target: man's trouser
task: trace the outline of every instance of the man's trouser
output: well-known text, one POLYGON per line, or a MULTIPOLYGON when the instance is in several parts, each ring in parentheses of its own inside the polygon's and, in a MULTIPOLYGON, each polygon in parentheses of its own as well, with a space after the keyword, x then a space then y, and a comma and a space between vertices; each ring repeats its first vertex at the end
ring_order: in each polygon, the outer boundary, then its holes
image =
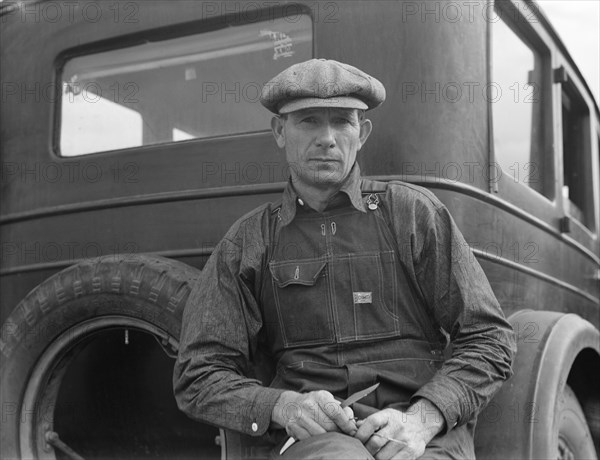
MULTIPOLYGON (((293 459, 314 460, 373 460, 374 458, 359 440, 350 436, 340 433, 331 432, 311 437, 305 440, 296 442, 280 456, 281 444, 271 451, 271 459, 291 460, 293 459)), ((461 427, 448 433, 444 436, 434 438, 427 447, 424 454, 420 459, 424 460, 451 459, 475 459, 472 440, 460 442, 460 438, 464 436, 466 431, 461 427)))

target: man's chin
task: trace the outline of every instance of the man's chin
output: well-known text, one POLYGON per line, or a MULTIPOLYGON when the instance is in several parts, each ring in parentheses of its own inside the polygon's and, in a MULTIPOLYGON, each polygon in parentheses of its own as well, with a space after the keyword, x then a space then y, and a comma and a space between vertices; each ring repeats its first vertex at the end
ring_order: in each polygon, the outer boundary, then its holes
POLYGON ((296 171, 296 178, 305 183, 317 187, 329 187, 341 184, 345 179, 347 175, 340 169, 337 163, 334 167, 333 163, 329 168, 328 165, 322 165, 318 168, 312 168, 304 170, 301 174, 297 174, 300 171, 296 171))
POLYGON ((335 185, 341 183, 345 178, 342 171, 337 168, 319 168, 318 170, 314 170, 312 176, 312 180, 316 186, 320 185, 325 186, 335 185))
POLYGON ((329 174, 321 173, 314 176, 314 186, 320 186, 327 187, 329 186, 338 185, 342 183, 344 179, 340 174, 329 174))

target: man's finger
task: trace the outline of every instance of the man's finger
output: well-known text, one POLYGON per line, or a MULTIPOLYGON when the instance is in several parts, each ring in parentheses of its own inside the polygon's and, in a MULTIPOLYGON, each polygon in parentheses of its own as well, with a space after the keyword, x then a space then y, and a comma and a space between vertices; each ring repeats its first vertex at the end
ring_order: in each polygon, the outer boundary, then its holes
POLYGON ((354 412, 351 407, 346 407, 342 409, 346 414, 347 415, 349 420, 355 420, 354 412))
POLYGON ((420 455, 418 455, 411 449, 407 447, 397 452, 393 457, 392 455, 391 460, 412 460, 416 459, 420 457, 420 455))
MULTIPOLYGON (((378 450, 374 456, 376 460, 388 460, 395 457, 398 453, 407 448, 405 444, 398 443, 384 439, 385 444, 378 450)), ((380 437, 375 433, 371 439, 376 439, 380 437)))
POLYGON ((322 410, 329 419, 343 432, 353 436, 357 429, 355 421, 353 419, 353 413, 351 409, 348 413, 345 409, 350 409, 348 408, 342 408, 339 402, 334 400, 335 401, 329 401, 320 405, 322 410))
POLYGON ((366 449, 374 456, 388 444, 388 440, 379 436, 374 435, 364 444, 366 449))
POLYGON ((306 429, 300 426, 295 423, 287 425, 286 428, 286 433, 297 440, 301 440, 309 438, 311 435, 306 429))
POLYGON ((382 412, 378 412, 364 419, 355 435, 362 443, 366 445, 374 433, 387 424, 387 417, 382 412))
POLYGON ((296 424, 304 429, 312 436, 325 433, 328 431, 325 426, 324 428, 318 421, 314 420, 310 417, 303 417, 296 421, 296 424))

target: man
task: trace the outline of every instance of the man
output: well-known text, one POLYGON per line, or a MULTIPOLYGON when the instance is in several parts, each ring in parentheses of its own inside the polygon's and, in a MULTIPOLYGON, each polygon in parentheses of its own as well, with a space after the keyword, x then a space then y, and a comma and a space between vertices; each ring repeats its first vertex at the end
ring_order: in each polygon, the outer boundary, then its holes
POLYGON ((218 245, 191 295, 184 315, 180 351, 173 378, 178 405, 192 418, 252 435, 268 435, 279 443, 272 453, 277 457, 288 434, 298 441, 282 454, 284 458, 421 458, 474 458, 473 437, 476 416, 511 373, 511 362, 515 348, 513 334, 500 309, 487 280, 445 207, 427 190, 401 182, 386 184, 361 179, 356 157, 373 129, 364 112, 383 103, 386 91, 378 80, 351 66, 334 61, 315 59, 289 67, 266 85, 260 102, 275 114, 271 125, 277 145, 285 151, 291 175, 280 204, 265 204, 237 221, 218 245), (275 378, 263 383, 253 377, 253 363, 266 356, 276 370, 275 378), (341 407, 340 400, 377 382, 380 386, 352 409, 341 407))

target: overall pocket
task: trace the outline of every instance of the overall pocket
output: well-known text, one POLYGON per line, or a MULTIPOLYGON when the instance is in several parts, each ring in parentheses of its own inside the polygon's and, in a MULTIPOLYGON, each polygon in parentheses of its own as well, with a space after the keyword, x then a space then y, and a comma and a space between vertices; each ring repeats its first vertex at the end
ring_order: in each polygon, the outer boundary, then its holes
MULTIPOLYGON (((351 309, 348 313, 340 311, 340 316, 344 315, 350 317, 343 322, 352 321, 352 334, 356 340, 396 336, 400 331, 400 323, 397 311, 397 284, 395 255, 393 251, 357 254, 350 254, 349 261, 350 283, 351 291, 347 297, 348 301, 343 303, 343 309, 351 309)), ((350 328, 345 326, 346 337, 350 328)))
POLYGON ((269 266, 272 277, 274 299, 283 341, 285 347, 333 343, 334 339, 333 319, 331 309, 331 298, 327 268, 327 263, 323 258, 280 262, 270 262, 269 266))

